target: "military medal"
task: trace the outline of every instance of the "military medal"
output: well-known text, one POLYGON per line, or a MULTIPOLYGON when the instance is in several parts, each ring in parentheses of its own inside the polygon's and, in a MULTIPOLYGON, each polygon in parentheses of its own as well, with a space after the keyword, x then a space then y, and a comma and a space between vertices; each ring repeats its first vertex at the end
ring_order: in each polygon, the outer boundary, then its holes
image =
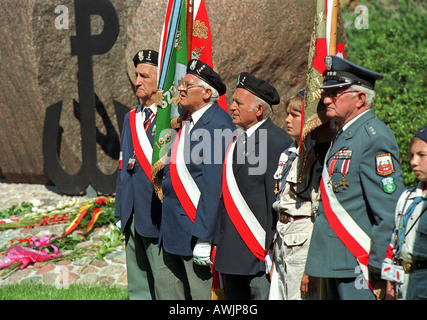
POLYGON ((349 185, 348 181, 347 183, 345 177, 349 170, 352 151, 350 150, 343 150, 341 151, 340 152, 341 156, 343 159, 341 167, 341 172, 343 176, 342 181, 338 184, 345 190, 349 185))
POLYGON ((275 180, 275 186, 274 193, 277 195, 279 193, 278 182, 279 181, 275 180))
POLYGON ((135 156, 135 152, 131 158, 129 158, 127 166, 127 170, 131 172, 132 171, 133 171, 135 164, 136 160, 135 156))
MULTIPOLYGON (((331 188, 332 186, 332 176, 336 162, 337 162, 338 158, 337 154, 335 154, 334 157, 331 162, 329 166, 329 178, 328 183, 331 188)), ((335 185, 333 187, 335 193, 335 185)))
POLYGON ((349 170, 352 153, 352 150, 349 150, 343 149, 336 152, 333 159, 332 160, 329 167, 329 179, 328 183, 332 188, 335 193, 339 191, 339 187, 342 187, 344 191, 349 186, 349 182, 346 181, 345 177, 349 170), (341 168, 340 168, 342 176, 343 176, 342 181, 338 183, 336 182, 332 183, 332 175, 334 171, 334 168, 338 160, 342 160, 341 168))

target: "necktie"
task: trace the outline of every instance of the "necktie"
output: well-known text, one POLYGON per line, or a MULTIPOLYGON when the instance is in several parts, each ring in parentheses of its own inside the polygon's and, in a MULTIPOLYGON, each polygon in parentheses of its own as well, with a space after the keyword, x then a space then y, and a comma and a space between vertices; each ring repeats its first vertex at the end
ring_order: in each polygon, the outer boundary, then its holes
POLYGON ((245 131, 243 131, 237 138, 236 142, 235 151, 233 155, 233 163, 240 164, 241 164, 245 163, 245 159, 247 155, 246 145, 247 143, 247 135, 245 131))
POLYGON ((416 197, 408 208, 403 217, 402 220, 400 228, 398 230, 398 236, 397 234, 398 240, 398 245, 399 245, 397 254, 399 254, 401 250, 404 241, 406 230, 407 224, 410 217, 414 211, 417 205, 427 198, 421 197, 416 197))
POLYGON ((185 127, 186 125, 185 134, 188 134, 189 133, 191 129, 191 125, 193 124, 193 120, 191 115, 187 115, 189 116, 187 117, 185 127))
POLYGON ((343 130, 341 127, 336 134, 334 139, 334 143, 338 138, 341 134, 342 134, 343 130))
POLYGON ((151 123, 151 120, 154 115, 153 116, 153 111, 149 108, 146 107, 144 110, 145 117, 144 124, 144 128, 147 133, 147 131, 151 123))

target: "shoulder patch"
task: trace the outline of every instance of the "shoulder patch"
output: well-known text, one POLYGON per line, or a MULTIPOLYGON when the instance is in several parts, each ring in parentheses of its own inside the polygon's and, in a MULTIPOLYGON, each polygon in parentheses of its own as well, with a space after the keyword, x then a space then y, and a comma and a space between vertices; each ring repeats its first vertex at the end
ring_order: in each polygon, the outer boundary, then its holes
POLYGON ((390 153, 386 153, 382 154, 376 155, 376 170, 378 175, 385 176, 389 175, 395 172, 391 155, 390 153))

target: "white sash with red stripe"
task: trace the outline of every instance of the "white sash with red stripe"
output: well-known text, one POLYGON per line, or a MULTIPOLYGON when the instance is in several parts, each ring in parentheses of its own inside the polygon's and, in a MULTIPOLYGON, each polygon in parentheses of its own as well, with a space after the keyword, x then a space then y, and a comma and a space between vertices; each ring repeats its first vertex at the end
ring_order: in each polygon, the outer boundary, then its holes
POLYGON ((186 135, 181 133, 186 130, 186 126, 190 124, 186 122, 178 134, 177 139, 174 143, 172 149, 170 163, 170 174, 173 188, 183 208, 190 220, 194 223, 196 214, 197 207, 200 197, 200 191, 198 187, 187 168, 184 157, 184 150, 186 135))
POLYGON ((232 142, 230 145, 225 158, 223 169, 223 188, 222 188, 224 203, 227 212, 232 222, 245 243, 253 254, 260 260, 265 261, 266 252, 265 251, 265 245, 266 233, 254 214, 249 207, 239 189, 233 171, 233 152, 235 148, 236 142, 232 142))
POLYGON ((152 156, 153 149, 145 131, 144 126, 145 116, 144 112, 136 113, 136 109, 132 109, 130 112, 130 118, 129 116, 133 148, 136 156, 143 170, 146 174, 150 181, 152 182, 151 170, 151 166, 152 156))
POLYGON ((330 178, 327 167, 326 162, 325 163, 322 174, 320 186, 321 197, 325 215, 332 229, 351 253, 356 257, 364 277, 371 288, 372 287, 368 280, 368 270, 369 254, 371 243, 371 239, 352 218, 349 214, 337 199, 333 190, 332 185, 328 182, 330 178))

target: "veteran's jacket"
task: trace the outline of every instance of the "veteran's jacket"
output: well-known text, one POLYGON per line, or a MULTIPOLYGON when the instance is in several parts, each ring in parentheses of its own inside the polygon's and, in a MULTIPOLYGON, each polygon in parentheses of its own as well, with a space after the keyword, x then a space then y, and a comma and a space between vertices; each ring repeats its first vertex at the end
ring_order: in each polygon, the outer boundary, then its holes
POLYGON ((265 232, 263 252, 257 257, 249 248, 231 219, 224 203, 224 193, 219 207, 217 232, 215 241, 216 245, 216 251, 214 263, 216 270, 224 274, 253 275, 265 270, 265 252, 271 248, 277 220, 277 212, 271 207, 277 196, 274 192, 275 184, 274 175, 280 155, 292 142, 290 136, 269 119, 263 122, 247 140, 246 156, 241 162, 235 153, 242 152, 237 141, 232 166, 233 173, 239 190, 253 215, 265 232), (250 172, 259 166, 265 169, 257 171, 250 172), (254 154, 262 164, 254 160, 254 154), (250 149, 252 144, 254 148, 250 149))
MULTIPOLYGON (((152 238, 157 238, 159 233, 161 218, 161 202, 157 197, 154 190, 153 185, 142 168, 141 164, 135 154, 132 138, 130 119, 131 112, 136 112, 134 117, 142 117, 143 106, 139 105, 136 110, 126 113, 124 120, 121 136, 121 164, 119 168, 116 190, 115 205, 115 216, 121 220, 121 231, 124 232, 125 228, 134 213, 134 222, 137 233, 142 236, 152 238), (131 158, 135 159, 133 170, 127 170, 127 166, 131 158)), ((152 147, 154 139, 155 127, 155 116, 147 130, 146 135, 152 147)))
MULTIPOLYGON (((179 195, 174 188, 174 183, 180 184, 179 178, 173 181, 173 160, 165 165, 162 187, 163 192, 162 219, 159 241, 165 251, 172 254, 184 256, 192 256, 194 246, 199 238, 208 241, 213 241, 216 224, 217 210, 221 191, 222 167, 225 150, 232 137, 235 127, 229 114, 215 102, 204 113, 185 138, 190 142, 185 146, 183 151, 187 160, 185 164, 187 170, 200 193, 199 201, 195 206, 195 220, 191 220, 180 201, 179 195), (220 137, 224 130, 224 138, 220 137)), ((175 138, 171 153, 179 140, 175 138)), ((191 192, 195 190, 185 190, 191 192)))
MULTIPOLYGON (((401 167, 399 161, 399 150, 394 136, 390 129, 374 115, 373 110, 368 110, 346 129, 333 143, 325 160, 325 165, 330 177, 324 183, 329 183, 332 187, 335 198, 361 230, 370 238, 369 265, 380 269, 385 255, 394 223, 394 212, 397 201, 404 188, 401 167)), ((332 278, 357 277, 361 275, 361 270, 356 259, 333 230, 325 214, 325 202, 322 194, 318 215, 316 218, 306 265, 306 274, 319 277, 332 278)))

